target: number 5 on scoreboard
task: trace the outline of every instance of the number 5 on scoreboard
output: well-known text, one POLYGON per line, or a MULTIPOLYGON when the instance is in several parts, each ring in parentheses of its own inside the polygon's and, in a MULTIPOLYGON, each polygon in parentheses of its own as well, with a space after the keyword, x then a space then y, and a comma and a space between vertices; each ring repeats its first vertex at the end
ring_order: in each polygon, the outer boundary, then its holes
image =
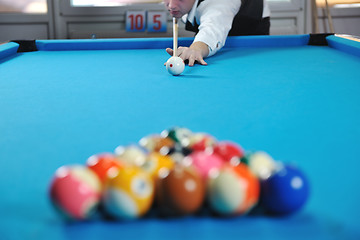
POLYGON ((126 14, 126 31, 129 32, 144 32, 146 28, 146 11, 127 11, 126 14))
POLYGON ((147 31, 150 32, 166 32, 167 30, 167 16, 165 11, 149 11, 147 14, 147 31))

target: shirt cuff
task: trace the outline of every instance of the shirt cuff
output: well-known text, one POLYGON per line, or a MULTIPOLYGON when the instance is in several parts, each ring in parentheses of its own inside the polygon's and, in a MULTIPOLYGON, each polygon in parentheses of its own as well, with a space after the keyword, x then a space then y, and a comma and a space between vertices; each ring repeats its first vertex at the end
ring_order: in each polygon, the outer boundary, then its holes
POLYGON ((213 43, 207 40, 202 38, 203 37, 196 35, 198 36, 195 36, 194 42, 201 42, 205 43, 208 47, 209 51, 209 53, 207 57, 209 57, 213 55, 217 52, 223 47, 221 43, 219 42, 213 42, 213 43))

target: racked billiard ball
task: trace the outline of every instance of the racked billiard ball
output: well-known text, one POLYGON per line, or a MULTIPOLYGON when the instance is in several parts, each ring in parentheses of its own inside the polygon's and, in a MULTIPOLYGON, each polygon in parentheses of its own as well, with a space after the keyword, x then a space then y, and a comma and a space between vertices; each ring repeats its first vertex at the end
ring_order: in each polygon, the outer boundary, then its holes
POLYGON ((228 163, 219 169, 218 173, 210 176, 207 185, 207 197, 210 207, 215 213, 226 216, 233 215, 238 215, 245 214, 251 210, 258 202, 260 193, 260 185, 258 180, 251 172, 246 165, 241 163, 236 166, 228 163))
POLYGON ((302 171, 296 167, 288 165, 284 165, 283 167, 279 169, 267 179, 261 181, 261 205, 265 211, 271 214, 280 215, 284 215, 293 213, 297 211, 302 208, 308 199, 310 190, 309 183, 306 177, 302 171))
POLYGON ((101 199, 101 185, 100 180, 94 172, 85 166, 79 165, 74 165, 70 166, 63 166, 56 170, 50 186, 50 198, 56 210, 58 210, 61 215, 70 220, 85 220, 89 219, 95 214, 101 199))
POLYGON ((194 166, 194 167, 200 174, 204 181, 212 174, 212 172, 216 171, 224 165, 224 161, 217 155, 210 151, 195 151, 185 158, 194 166))
POLYGON ((144 164, 146 160, 147 152, 141 147, 137 145, 133 144, 134 145, 122 146, 118 146, 115 150, 115 154, 119 161, 124 163, 128 165, 134 165, 139 167, 143 165, 144 164))
POLYGON ((155 135, 150 135, 142 138, 139 142, 139 145, 146 149, 150 152, 160 152, 162 148, 170 148, 174 147, 175 143, 173 139, 166 137, 162 137, 161 135, 157 135, 153 134, 155 135))
POLYGON ((145 172, 145 170, 135 166, 126 166, 113 173, 114 175, 110 176, 103 193, 103 202, 104 210, 112 217, 116 219, 125 220, 137 219, 147 213, 152 205, 154 194, 154 183, 149 174, 145 172))
POLYGON ((214 149, 214 153, 215 153, 221 157, 224 161, 229 162, 236 162, 233 164, 237 164, 244 155, 244 151, 241 146, 233 142, 227 141, 222 141, 215 144, 214 149))
POLYGON ((206 133, 194 133, 190 138, 190 142, 189 147, 194 151, 204 151, 208 149, 213 149, 215 145, 217 142, 216 138, 206 133))
POLYGON ((165 155, 165 156, 157 152, 151 152, 147 157, 145 164, 140 167, 149 173, 154 180, 155 181, 158 176, 159 171, 164 170, 164 169, 171 170, 174 166, 174 162, 171 158, 171 157, 165 155))
POLYGON ((177 143, 181 145, 183 147, 188 147, 190 143, 191 136, 193 135, 192 131, 187 128, 183 127, 174 127, 170 129, 164 131, 160 134, 164 137, 167 137, 173 140, 177 143))
POLYGON ((159 176, 156 182, 156 200, 160 215, 165 216, 180 216, 194 213, 201 207, 205 197, 205 187, 201 176, 190 166, 184 166, 179 164, 169 171, 160 171, 159 176))
POLYGON ((118 160, 114 154, 108 153, 101 153, 103 154, 98 154, 90 156, 87 160, 86 164, 90 169, 96 173, 103 185, 104 184, 105 184, 108 178, 108 172, 111 171, 115 171, 125 166, 119 161, 118 160))
POLYGON ((161 149, 160 154, 165 155, 170 157, 174 162, 179 163, 183 162, 184 158, 192 153, 192 149, 188 148, 189 147, 184 147, 178 144, 175 144, 174 147, 170 148, 165 147, 161 149))
POLYGON ((256 152, 245 154, 247 155, 241 159, 248 165, 250 169, 259 179, 264 180, 268 178, 276 171, 279 166, 279 164, 267 153, 263 151, 254 151, 256 152))

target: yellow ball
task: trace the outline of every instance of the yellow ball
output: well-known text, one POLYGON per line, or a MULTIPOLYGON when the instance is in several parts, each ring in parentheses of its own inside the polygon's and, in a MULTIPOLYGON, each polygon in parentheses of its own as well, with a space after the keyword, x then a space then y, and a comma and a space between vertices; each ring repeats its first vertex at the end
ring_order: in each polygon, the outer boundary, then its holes
POLYGON ((171 157, 167 156, 165 156, 157 152, 153 152, 149 154, 145 163, 142 167, 143 169, 149 173, 152 177, 154 181, 155 181, 158 176, 158 174, 161 169, 165 169, 170 170, 174 168, 174 164, 175 164, 171 157))
POLYGON ((110 173, 109 180, 104 190, 103 201, 105 209, 114 218, 126 220, 139 218, 148 212, 152 204, 154 196, 154 185, 153 181, 148 173, 142 169, 135 166, 129 166, 122 169, 120 169, 112 173, 110 173))

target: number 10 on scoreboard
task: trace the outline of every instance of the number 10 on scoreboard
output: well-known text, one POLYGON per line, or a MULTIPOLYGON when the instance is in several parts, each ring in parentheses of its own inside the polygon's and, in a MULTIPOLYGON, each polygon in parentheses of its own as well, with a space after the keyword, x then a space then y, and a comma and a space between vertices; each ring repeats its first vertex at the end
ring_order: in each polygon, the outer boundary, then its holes
POLYGON ((146 11, 127 11, 126 14, 126 31, 129 32, 143 32, 147 29, 148 32, 166 32, 167 28, 166 16, 166 12, 162 11, 149 11, 146 15, 146 11))
POLYGON ((146 28, 146 11, 127 11, 126 14, 126 31, 129 32, 144 32, 146 28))

